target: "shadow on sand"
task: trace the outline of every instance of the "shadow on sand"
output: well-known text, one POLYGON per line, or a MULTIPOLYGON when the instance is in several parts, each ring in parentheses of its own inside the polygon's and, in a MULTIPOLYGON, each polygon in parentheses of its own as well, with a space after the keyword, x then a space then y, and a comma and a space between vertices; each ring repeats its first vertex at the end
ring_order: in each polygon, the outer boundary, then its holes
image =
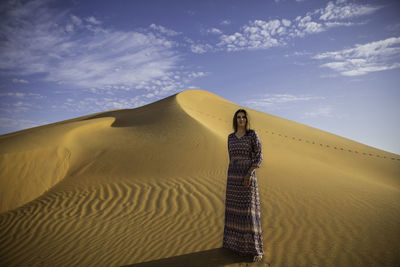
MULTIPOLYGON (((205 267, 203 266, 212 267, 223 266, 236 263, 251 263, 252 261, 251 256, 247 257, 242 257, 227 249, 223 248, 214 249, 192 253, 183 255, 146 262, 129 265, 125 265, 122 267, 148 267, 152 266, 185 267, 205 267)), ((265 262, 258 263, 265 265, 265 262)), ((254 266, 259 265, 255 264, 254 266)))

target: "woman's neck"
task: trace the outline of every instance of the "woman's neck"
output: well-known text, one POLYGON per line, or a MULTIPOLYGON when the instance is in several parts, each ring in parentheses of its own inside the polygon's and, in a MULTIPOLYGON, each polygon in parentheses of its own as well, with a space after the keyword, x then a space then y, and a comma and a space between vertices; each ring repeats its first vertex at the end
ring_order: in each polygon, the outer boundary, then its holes
POLYGON ((247 130, 243 127, 238 127, 237 130, 238 133, 245 133, 246 131, 247 130))

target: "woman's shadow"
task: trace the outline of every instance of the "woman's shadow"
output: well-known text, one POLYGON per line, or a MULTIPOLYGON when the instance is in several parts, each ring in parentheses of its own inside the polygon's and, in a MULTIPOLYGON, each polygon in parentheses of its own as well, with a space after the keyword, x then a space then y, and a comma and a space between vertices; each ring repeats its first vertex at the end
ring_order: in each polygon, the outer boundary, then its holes
MULTIPOLYGON (((167 258, 146 262, 138 263, 130 265, 123 265, 126 267, 147 267, 154 266, 195 267, 203 267, 205 266, 210 267, 219 266, 223 266, 231 264, 238 263, 252 262, 252 258, 250 256, 248 257, 239 256, 230 250, 223 248, 214 249, 203 251, 167 258)), ((253 265, 256 266, 259 264, 265 266, 265 261, 258 262, 260 263, 253 265)))

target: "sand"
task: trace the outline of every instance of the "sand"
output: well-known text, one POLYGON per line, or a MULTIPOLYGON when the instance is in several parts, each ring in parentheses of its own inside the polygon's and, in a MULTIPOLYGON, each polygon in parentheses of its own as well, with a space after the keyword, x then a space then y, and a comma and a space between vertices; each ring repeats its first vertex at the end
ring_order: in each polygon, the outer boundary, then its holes
MULTIPOLYGON (((249 266, 249 259, 241 258, 222 248, 225 192, 228 162, 227 137, 231 131, 232 115, 240 106, 209 92, 201 90, 188 90, 139 108, 108 111, 11 133, 0 136, 0 266, 249 266)), ((253 127, 262 141, 264 161, 257 171, 260 197, 265 256, 262 262, 251 266, 400 266, 400 156, 314 128, 255 110, 247 108, 253 127)))

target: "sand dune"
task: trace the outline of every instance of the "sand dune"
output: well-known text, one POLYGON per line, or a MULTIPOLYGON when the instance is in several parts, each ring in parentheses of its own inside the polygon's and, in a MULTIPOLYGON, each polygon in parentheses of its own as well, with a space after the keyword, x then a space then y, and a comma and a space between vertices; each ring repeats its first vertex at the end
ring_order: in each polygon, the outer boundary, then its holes
MULTIPOLYGON (((246 266, 248 262, 221 248, 224 222, 224 202, 228 159, 227 148, 227 136, 231 131, 232 114, 239 106, 211 93, 200 90, 188 90, 139 108, 108 111, 16 132, 0 136, 0 266, 246 266)), ((253 128, 257 130, 263 145, 264 160, 258 174, 265 256, 262 262, 253 266, 399 266, 400 259, 400 155, 387 152, 330 133, 248 108, 253 128)))

